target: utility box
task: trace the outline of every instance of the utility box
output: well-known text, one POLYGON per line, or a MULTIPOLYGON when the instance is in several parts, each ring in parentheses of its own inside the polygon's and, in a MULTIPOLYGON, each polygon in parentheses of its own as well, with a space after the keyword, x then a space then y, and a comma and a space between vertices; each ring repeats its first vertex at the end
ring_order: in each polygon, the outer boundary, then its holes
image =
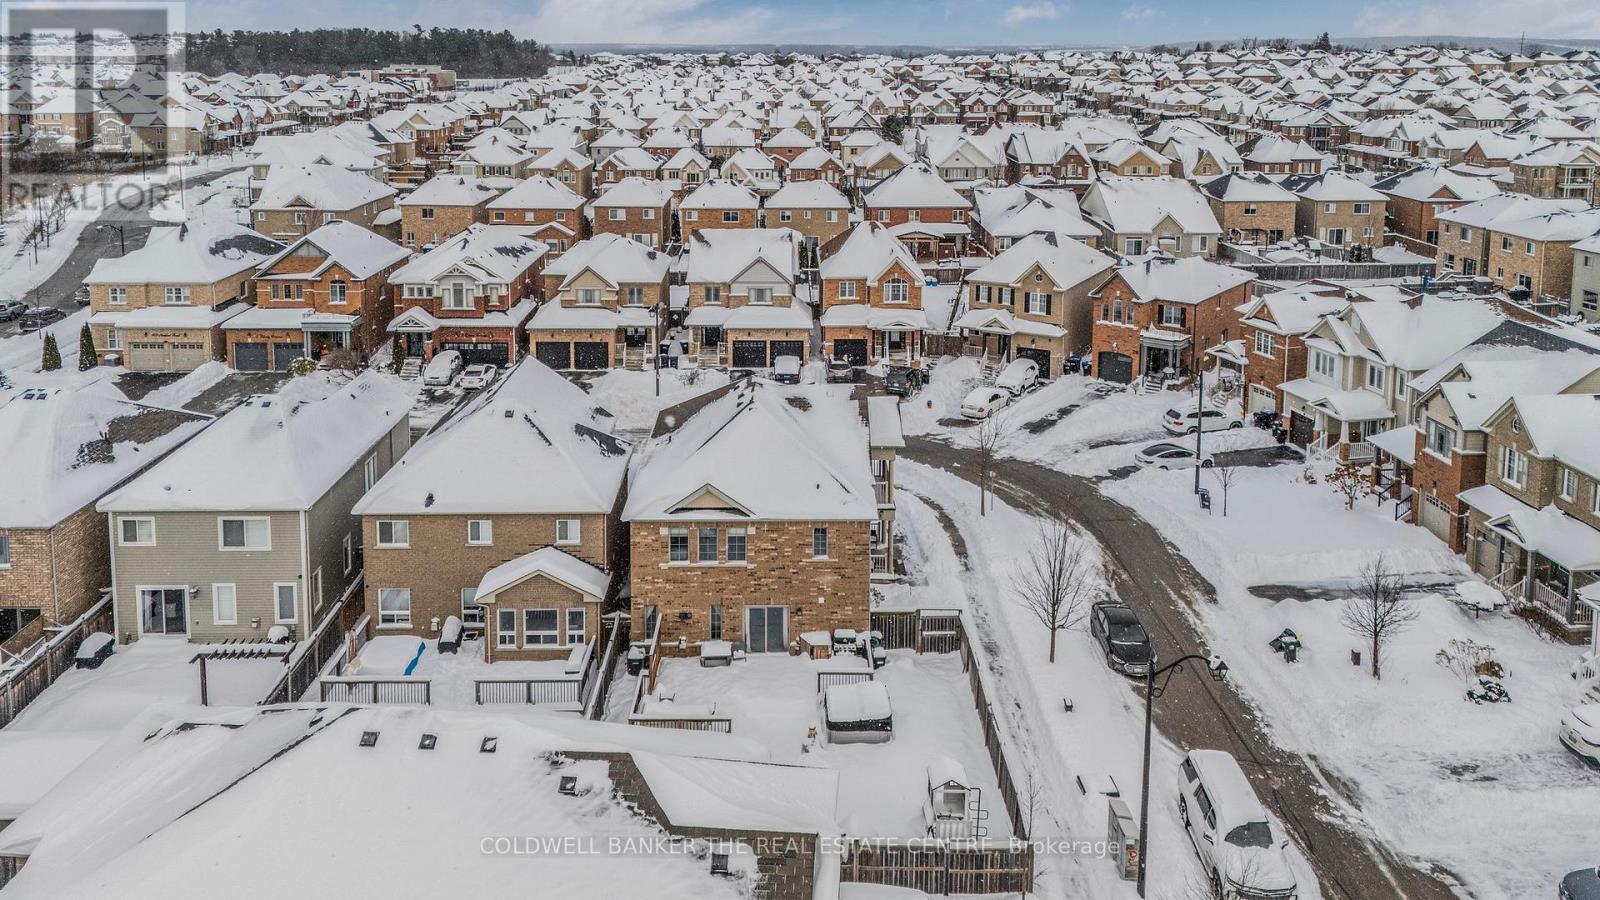
POLYGON ((1120 877, 1124 880, 1136 880, 1138 867, 1137 827, 1127 805, 1123 800, 1113 797, 1108 801, 1108 839, 1114 861, 1117 865, 1120 877))

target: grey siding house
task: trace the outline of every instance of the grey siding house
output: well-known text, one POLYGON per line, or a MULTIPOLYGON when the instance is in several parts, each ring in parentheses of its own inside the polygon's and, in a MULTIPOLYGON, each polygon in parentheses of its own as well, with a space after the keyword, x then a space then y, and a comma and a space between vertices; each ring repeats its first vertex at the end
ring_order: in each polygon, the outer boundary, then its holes
POLYGON ((360 576, 362 529, 351 507, 410 448, 409 397, 380 376, 369 374, 339 387, 291 382, 283 393, 255 397, 228 413, 186 445, 100 501, 96 508, 108 518, 117 637, 122 644, 154 635, 182 637, 195 642, 267 638, 277 625, 302 639, 360 576))

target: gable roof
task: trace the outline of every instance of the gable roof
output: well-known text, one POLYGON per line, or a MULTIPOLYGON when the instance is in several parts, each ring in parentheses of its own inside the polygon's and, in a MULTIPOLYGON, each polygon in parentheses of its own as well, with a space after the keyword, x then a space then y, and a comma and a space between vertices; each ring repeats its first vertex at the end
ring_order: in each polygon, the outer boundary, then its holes
POLYGON ((396 263, 409 258, 411 251, 370 230, 342 220, 335 220, 321 226, 314 231, 291 242, 282 252, 260 264, 257 268, 259 274, 264 274, 279 262, 306 245, 323 252, 328 261, 316 271, 335 263, 346 269, 354 278, 365 279, 396 263))

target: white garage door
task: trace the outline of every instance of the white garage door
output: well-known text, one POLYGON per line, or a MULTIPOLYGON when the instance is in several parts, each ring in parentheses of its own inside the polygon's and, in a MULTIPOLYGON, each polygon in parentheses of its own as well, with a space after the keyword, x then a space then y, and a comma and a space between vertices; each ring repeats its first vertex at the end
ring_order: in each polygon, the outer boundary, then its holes
POLYGON ((1452 514, 1446 503, 1438 498, 1431 495, 1423 495, 1421 504, 1418 508, 1420 524, 1442 540, 1448 543, 1450 539, 1450 522, 1452 514))

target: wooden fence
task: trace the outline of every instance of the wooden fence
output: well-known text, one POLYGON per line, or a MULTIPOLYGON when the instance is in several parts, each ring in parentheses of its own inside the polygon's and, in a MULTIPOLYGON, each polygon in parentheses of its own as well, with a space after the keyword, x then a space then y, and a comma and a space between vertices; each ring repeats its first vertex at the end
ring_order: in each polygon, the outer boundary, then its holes
POLYGON ((32 702, 73 665, 78 647, 84 638, 96 632, 109 632, 114 628, 111 601, 107 595, 72 623, 53 635, 40 638, 34 645, 23 652, 24 662, 0 682, 0 728, 7 726, 32 702))
POLYGON ((580 678, 547 678, 543 679, 483 679, 474 681, 474 698, 477 705, 494 704, 577 704, 581 702, 583 682, 580 678))
POLYGON ((854 838, 849 843, 841 868, 841 880, 845 882, 889 885, 914 889, 931 895, 1005 893, 1027 893, 1033 888, 1034 854, 1027 843, 942 842, 930 841, 909 844, 903 840, 854 838))
POLYGON ((627 644, 629 617, 625 614, 618 613, 614 617, 611 629, 608 634, 604 653, 598 655, 600 659, 599 667, 595 673, 595 680, 584 711, 585 718, 598 721, 604 717, 618 656, 624 653, 627 644))
POLYGON ((980 670, 965 632, 965 624, 961 623, 961 654, 963 669, 967 674, 983 733, 984 740, 1006 810, 1009 815, 1014 836, 1026 842, 1028 836, 1027 822, 1020 800, 1020 796, 1013 779, 1013 770, 1006 758, 996 716, 986 696, 980 670))
POLYGON ((325 676, 319 680, 321 701, 375 704, 431 705, 431 680, 412 678, 390 678, 350 676, 325 676))
MULTIPOLYGON (((330 659, 342 650, 345 644, 345 636, 338 627, 343 609, 350 598, 357 596, 363 582, 363 574, 358 574, 352 584, 328 610, 308 638, 300 655, 291 661, 282 677, 267 694, 260 705, 294 702, 308 692, 330 659)), ((359 622, 355 631, 359 636, 356 640, 364 640, 365 626, 359 622)))
POLYGON ((925 610, 883 610, 870 612, 870 628, 881 633, 885 649, 911 649, 921 653, 958 652, 964 644, 961 616, 958 610, 929 609, 925 610))

